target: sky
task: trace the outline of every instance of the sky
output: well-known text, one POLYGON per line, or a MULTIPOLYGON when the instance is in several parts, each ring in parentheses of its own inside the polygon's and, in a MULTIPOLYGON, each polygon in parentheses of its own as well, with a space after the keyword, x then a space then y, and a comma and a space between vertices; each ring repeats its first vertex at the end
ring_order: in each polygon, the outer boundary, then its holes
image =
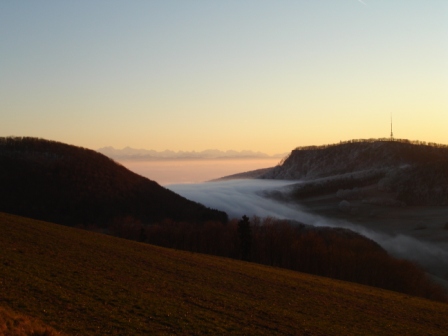
POLYGON ((392 114, 394 137, 448 144, 448 0, 270 0, 172 0, 132 1, 2 0, 0 4, 0 136, 33 136, 95 149, 107 146, 183 151, 213 149, 254 150, 272 154, 288 152, 298 146, 327 144, 352 139, 381 138, 390 136, 390 119, 392 114))

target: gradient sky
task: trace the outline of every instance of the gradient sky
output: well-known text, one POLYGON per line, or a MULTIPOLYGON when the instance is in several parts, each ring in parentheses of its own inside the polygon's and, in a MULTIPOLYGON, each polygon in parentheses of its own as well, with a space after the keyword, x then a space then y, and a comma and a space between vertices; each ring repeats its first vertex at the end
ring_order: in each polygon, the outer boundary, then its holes
POLYGON ((395 137, 448 144, 448 0, 298 0, 282 1, 250 0, 131 1, 5 0, 0 2, 0 136, 36 136, 95 149, 105 146, 142 148, 159 150, 250 149, 272 154, 286 152, 298 146, 331 143, 357 138, 389 137, 392 112, 395 137))

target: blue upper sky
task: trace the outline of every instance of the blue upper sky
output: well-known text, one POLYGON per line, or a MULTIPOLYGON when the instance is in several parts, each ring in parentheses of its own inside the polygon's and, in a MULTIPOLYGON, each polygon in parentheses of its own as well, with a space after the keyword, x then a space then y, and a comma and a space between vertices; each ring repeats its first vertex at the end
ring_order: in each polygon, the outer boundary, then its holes
POLYGON ((96 149, 104 146, 145 148, 158 150, 251 149, 273 154, 287 151, 297 146, 337 142, 354 138, 384 137, 389 135, 389 117, 393 114, 396 137, 448 143, 448 0, 399 0, 231 1, 196 0, 124 1, 30 1, 1 1, 0 6, 0 136, 25 135, 47 138, 96 149))

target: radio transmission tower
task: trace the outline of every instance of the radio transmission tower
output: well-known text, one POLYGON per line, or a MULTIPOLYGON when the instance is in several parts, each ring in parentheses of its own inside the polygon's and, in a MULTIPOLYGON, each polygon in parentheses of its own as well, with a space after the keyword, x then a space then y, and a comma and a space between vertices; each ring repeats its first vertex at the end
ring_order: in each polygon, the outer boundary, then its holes
POLYGON ((392 112, 391 114, 391 127, 390 138, 392 142, 393 140, 393 135, 392 120, 392 112))

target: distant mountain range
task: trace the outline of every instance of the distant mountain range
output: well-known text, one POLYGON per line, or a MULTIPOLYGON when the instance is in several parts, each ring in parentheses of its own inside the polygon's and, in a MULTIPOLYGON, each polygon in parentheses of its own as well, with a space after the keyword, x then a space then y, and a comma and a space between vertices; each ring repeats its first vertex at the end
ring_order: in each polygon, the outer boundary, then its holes
POLYGON ((171 150, 159 151, 126 147, 122 149, 116 149, 113 147, 109 146, 98 149, 97 151, 111 158, 119 160, 165 160, 188 159, 230 159, 275 158, 281 158, 286 157, 287 153, 272 155, 272 156, 258 151, 256 152, 248 150, 239 151, 231 150, 223 151, 214 149, 210 149, 198 152, 194 151, 180 151, 176 152, 171 150))

